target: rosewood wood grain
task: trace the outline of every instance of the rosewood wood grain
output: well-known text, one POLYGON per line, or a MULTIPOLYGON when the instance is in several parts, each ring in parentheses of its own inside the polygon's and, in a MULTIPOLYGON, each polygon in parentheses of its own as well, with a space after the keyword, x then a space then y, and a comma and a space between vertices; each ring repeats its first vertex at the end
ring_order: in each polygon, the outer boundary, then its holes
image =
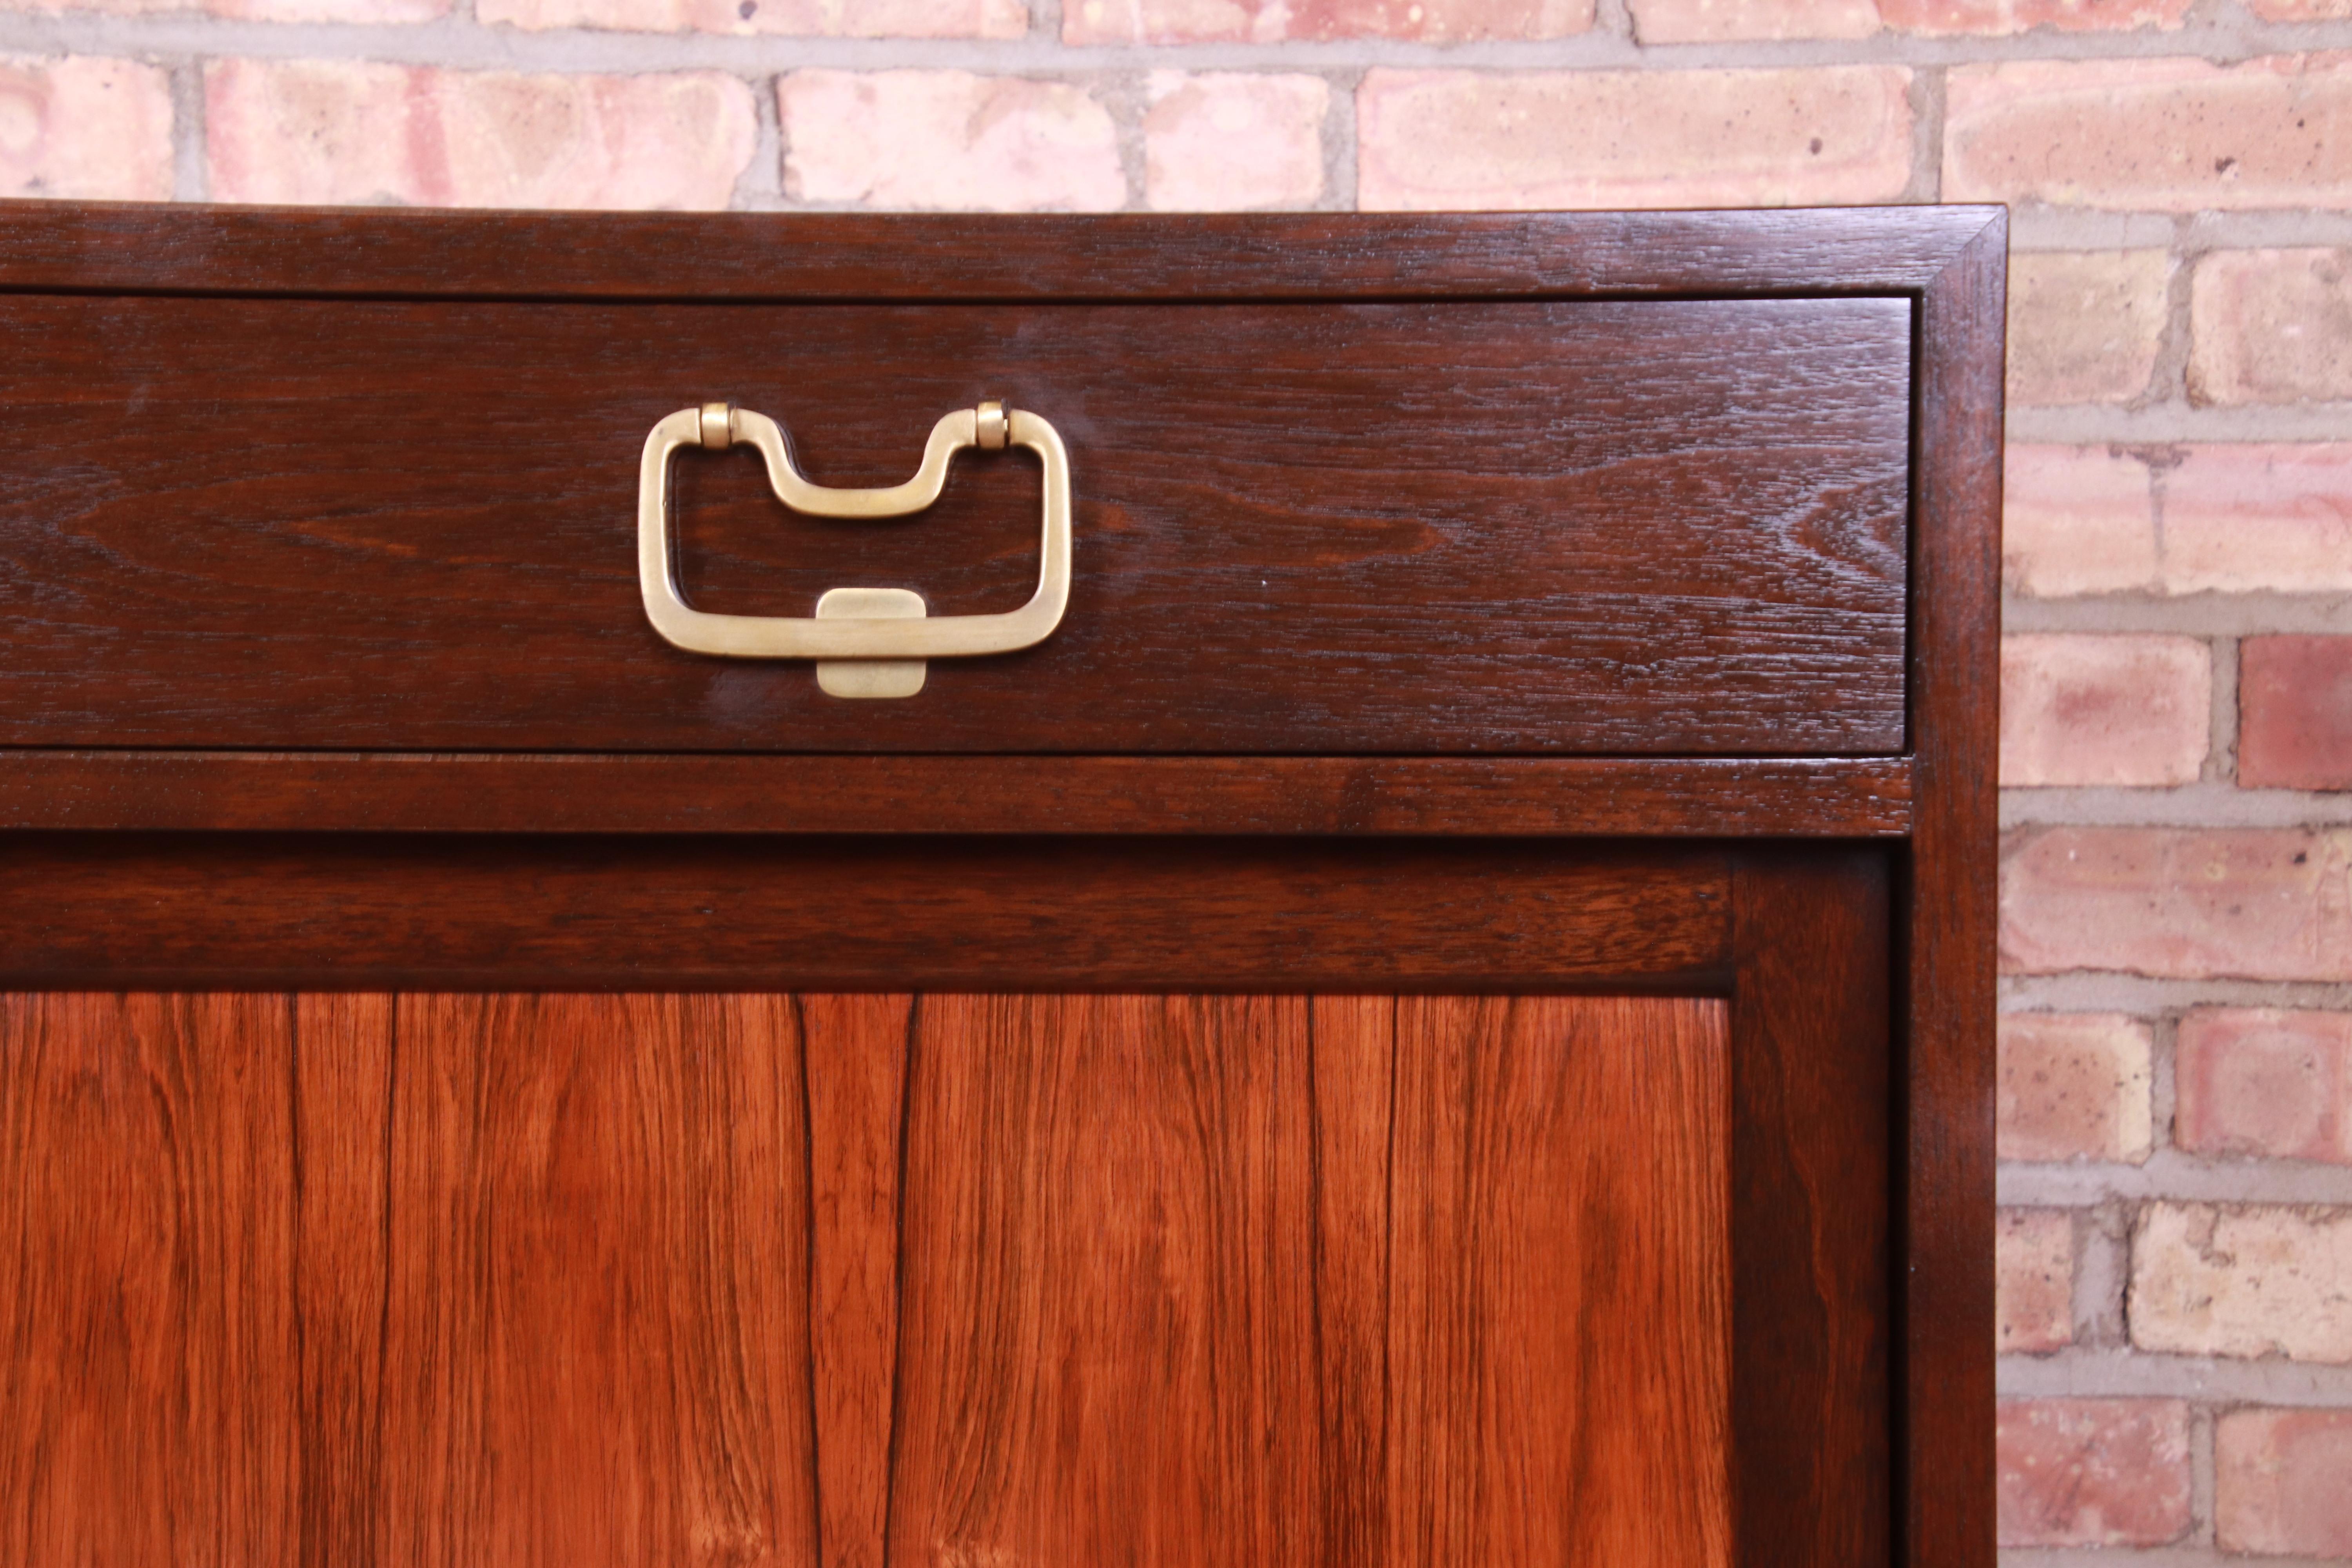
POLYGON ((766 215, 407 212, 35 202, 0 202, 0 289, 341 297, 790 300, 1302 298, 1343 291, 1395 297, 1913 290, 1928 285, 2000 209, 1962 206, 1717 212, 1062 216, 795 215, 787 226, 766 215))
POLYGON ((1917 811, 1899 931, 1906 1013, 1901 1253, 1905 1262, 1902 1500, 1905 1560, 1917 1568, 1980 1568, 1994 1556, 1994 1055, 2000 555, 2007 223, 1998 211, 1924 293, 1915 511, 1913 726, 1917 811))
MULTIPOLYGON (((838 752, 1888 754, 1902 749, 1911 306, 1905 298, 1277 304, 777 307, 209 300, 0 294, 13 440, 0 464, 0 745, 85 747, 838 752), (777 416, 809 473, 832 484, 898 483, 939 415, 995 395, 1054 420, 1072 453, 1077 556, 1069 614, 1050 640, 1014 656, 933 661, 923 692, 903 701, 846 702, 822 693, 806 661, 717 659, 668 647, 645 618, 635 562, 637 456, 649 427, 675 408, 722 397, 777 416)), ((675 458, 679 575, 698 608, 805 616, 826 589, 851 584, 917 589, 937 616, 1012 609, 1036 583, 1036 477, 1025 454, 967 456, 929 512, 887 523, 799 518, 772 497, 746 448, 675 458)))
POLYGON ((930 986, 1022 989, 1293 989, 1721 987, 1729 966, 1727 871, 1722 852, 1706 847, 1647 850, 1533 842, 963 839, 531 839, 74 836, 0 838, 0 984, 347 988, 520 984, 593 990, 930 986))
POLYGON ((1889 1279, 1892 1041, 1888 878, 1885 858, 1863 850, 1801 856, 1749 849, 1734 862, 1735 940, 1738 956, 1731 1011, 1733 1374, 1731 1403, 1741 1560, 1759 1568, 1839 1568, 1889 1562, 1893 1547, 1890 1354, 1894 1337, 1889 1279))
POLYGON ((1624 759, 806 756, 72 752, 0 751, 0 829, 497 833, 723 833, 996 834, 1051 828, 1064 834, 1170 834, 1882 837, 1901 836, 1910 826, 1908 759, 1624 759))
POLYGON ((906 1089, 915 998, 905 994, 815 994, 793 999, 801 1028, 810 1170, 811 1356, 815 1415, 819 1560, 824 1568, 881 1568, 887 1531, 900 1290, 901 1175, 905 1163, 906 1089))
MULTIPOLYGON (((1733 1366, 1728 1055, 1722 1003, 1683 999, 1414 997, 1399 1003, 1392 1159, 1389 1377, 1390 1563, 1398 1568, 1598 1563, 1727 1568, 1734 1556, 1728 1420, 1733 1366)), ((1769 1538, 1741 1538, 1744 1562, 1775 1550, 1769 1538)))

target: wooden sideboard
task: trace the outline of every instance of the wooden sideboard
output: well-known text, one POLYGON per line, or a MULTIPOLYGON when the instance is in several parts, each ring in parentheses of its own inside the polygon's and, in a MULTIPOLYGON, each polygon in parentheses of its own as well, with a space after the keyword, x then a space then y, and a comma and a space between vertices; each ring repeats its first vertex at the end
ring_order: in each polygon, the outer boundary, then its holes
POLYGON ((2000 210, 1049 218, 402 213, 0 204, 0 328, 11 438, 0 497, 0 1560, 134 1564, 1507 1565, 1988 1568, 1992 1559, 1992 913, 2004 223, 2000 210), (653 624, 667 593, 710 636, 857 650, 844 689, 908 689, 873 661, 1055 611, 1050 632, 1006 652, 926 656, 909 696, 831 696, 810 658, 714 656, 653 624), (892 590, 904 619, 816 605, 841 587, 892 590))

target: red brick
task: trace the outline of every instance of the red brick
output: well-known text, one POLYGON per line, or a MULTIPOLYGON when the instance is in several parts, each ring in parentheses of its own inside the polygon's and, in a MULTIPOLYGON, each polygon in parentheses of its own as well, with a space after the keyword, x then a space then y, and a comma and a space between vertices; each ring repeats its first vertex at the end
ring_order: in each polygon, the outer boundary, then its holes
POLYGON ((2310 594, 2352 592, 2352 443, 2294 445, 2222 445, 2191 447, 2164 479, 2163 583, 2167 593, 2268 592, 2310 594))
POLYGON ((2147 395, 2168 314, 2168 256, 2160 250, 2086 253, 2022 253, 2012 257, 2010 267, 2008 388, 2011 402, 2029 405, 2121 404, 2147 395))
MULTIPOLYGON (((2352 251, 2319 247, 2216 254, 2200 261, 2193 279, 2189 388, 2192 401, 2210 405, 2275 404, 2352 398, 2352 251)), ((2352 115, 2347 115, 2346 136, 2352 142, 2352 115)))
POLYGON ((2002 639, 2000 774, 2004 786, 2172 785, 2196 781, 2208 749, 2211 693, 2210 654, 2204 642, 2186 637, 2029 635, 2002 639))
POLYGON ((2190 1526, 2189 1420, 2185 1404, 2164 1400, 2057 1399, 2000 1404, 1997 1414, 1998 1531, 2003 1546, 2153 1546, 2180 1539, 2190 1526))
POLYGON ((2241 643, 2239 781, 2244 786, 2341 791, 2352 788, 2352 637, 2280 636, 2250 638, 2241 643))
POLYGON ((1942 192, 1945 201, 1990 200, 2118 210, 2185 211, 2352 205, 2352 56, 2265 57, 2236 67, 2168 58, 2069 62, 2036 61, 1954 68, 1949 74, 1942 192))
POLYGON ((2352 1559, 2352 1411, 2318 1409, 2241 1409, 2221 1415, 2215 1429, 2215 1506, 2218 1545, 2225 1552, 2334 1559, 2352 1559))
POLYGON ((1927 35, 2013 35, 2043 26, 2061 31, 2109 31, 2181 26, 2192 0, 1631 0, 1635 36, 1643 44, 1868 37, 1883 29, 1927 35))
POLYGON ((166 201, 173 195, 173 110, 168 79, 163 71, 133 61, 90 57, 50 60, 0 56, 0 196, 166 201))
POLYGON ((1594 19, 1594 0, 1065 0, 1063 41, 1075 45, 1168 44, 1225 41, 1259 43, 1349 38, 1389 38, 1431 44, 1483 40, 1534 40, 1567 37, 1589 31, 1594 19))
POLYGON ((2352 875, 2352 829, 2306 830, 2055 827, 2015 833, 2004 848, 2000 941, 2002 963, 2010 973, 2043 973, 2072 970, 2118 971, 2162 977, 2339 981, 2352 978, 2352 903, 2342 892, 2352 875))
POLYGON ((2006 450, 2002 544, 2005 582, 2013 592, 2042 598, 2148 590, 2158 587, 2158 573, 2152 489, 2147 466, 2137 458, 2105 448, 2011 444, 2006 450))
POLYGON ((226 60, 206 68, 207 153, 213 196, 223 201, 576 208, 725 207, 757 142, 756 113, 749 88, 736 78, 715 73, 624 76, 519 75, 354 62, 226 60))
POLYGON ((1076 84, 950 70, 848 71, 808 68, 782 77, 777 89, 786 148, 785 190, 797 199, 892 208, 1000 211, 1104 211, 1124 206, 1129 194, 1114 123, 1103 105, 1076 84))
POLYGON ((2007 1210, 1999 1216, 1996 1232, 1996 1345, 2000 1353, 2048 1352, 2072 1342, 2073 1224, 2071 1215, 2063 1210, 2007 1210))
POLYGON ((2134 1237, 2127 1313, 2133 1344, 2142 1350, 2179 1354, 2252 1358, 2270 1356, 2340 1364, 2352 1361, 2352 1211, 2258 1206, 2226 1208, 2206 1204, 2155 1203, 2144 1207, 2134 1237))
POLYGON ((1306 206, 1318 200, 1325 191, 1322 132, 1329 100, 1328 85, 1321 77, 1250 73, 1188 73, 1152 72, 1146 84, 1150 104, 1144 120, 1147 201, 1159 210, 1208 211, 1306 206))
POLYGON ((1359 207, 1367 210, 1414 209, 1768 205, 1887 201, 1900 196, 1909 181, 1911 128, 1907 70, 1893 67, 1829 67, 1782 70, 1581 71, 1511 74, 1463 70, 1370 70, 1359 89, 1359 207))
POLYGON ((2190 1012, 2181 1022, 2177 1043, 2174 1142, 2183 1149, 2205 1154, 2264 1156, 2352 1163, 2352 1015, 2308 1010, 2209 1008, 2190 1012))
POLYGON ((1029 13, 1024 0, 477 0, 478 20, 530 29, 580 26, 617 30, 865 37, 954 37, 1003 39, 1022 37, 1029 29, 1029 13))
POLYGON ((1998 1029, 1998 1157, 2003 1161, 2056 1162, 2078 1159, 2137 1163, 2147 1159, 2152 1141, 2150 1032, 2147 1026, 2120 1014, 2002 1014, 1998 1029))

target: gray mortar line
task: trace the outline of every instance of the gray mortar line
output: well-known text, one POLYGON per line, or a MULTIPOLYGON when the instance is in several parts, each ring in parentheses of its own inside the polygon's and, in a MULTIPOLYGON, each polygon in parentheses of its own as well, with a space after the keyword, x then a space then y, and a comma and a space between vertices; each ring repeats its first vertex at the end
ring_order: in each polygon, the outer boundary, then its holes
POLYGON ((2343 1560, 2268 1555, 2253 1558, 2235 1554, 2222 1555, 2206 1544, 2149 1548, 2105 1547, 2045 1549, 2005 1547, 1999 1550, 1998 1568, 2343 1568, 2343 1560))
POLYGON ((2216 777, 2191 785, 2143 789, 2122 786, 2053 788, 2011 786, 2000 793, 2000 821, 2003 829, 2041 826, 2283 828, 2352 826, 2352 792, 2313 793, 2239 789, 2216 777))
POLYGON ((2352 634, 2352 594, 2287 595, 2265 593, 2233 595, 2201 593, 2174 596, 2115 594, 2046 600, 2005 595, 2002 606, 2002 628, 2005 633, 2168 633, 2207 637, 2238 637, 2279 634, 2352 634))
POLYGON ((1362 80, 1361 71, 1333 71, 1325 74, 1329 95, 1322 129, 1326 190, 1318 206, 1326 210, 1355 211, 1359 203, 1357 94, 1362 80))
POLYGON ((1068 46, 1035 26, 1018 39, 855 38, 486 27, 457 16, 412 25, 278 24, 178 14, 133 16, 69 12, 0 15, 0 49, 83 54, 241 55, 630 73, 701 68, 767 71, 801 64, 869 69, 934 66, 1055 73, 1148 68, 1311 69, 1390 65, 1417 68, 1688 70, 1878 66, 1935 67, 1985 62, 2192 58, 2231 64, 2258 55, 2352 48, 2352 21, 2095 34, 2034 32, 2005 37, 1940 37, 1884 33, 1865 38, 1642 45, 1598 27, 1565 39, 1429 45, 1376 38, 1323 42, 1068 46))
POLYGON ((2277 1007, 2334 1011, 2352 1010, 2352 982, 2156 978, 2108 971, 2074 971, 2049 975, 2003 975, 1997 984, 2002 1012, 2121 1013, 2146 1017, 2166 1010, 2196 1006, 2277 1007))
POLYGON ((209 195, 205 92, 203 63, 188 59, 170 67, 170 87, 173 108, 173 200, 183 202, 204 202, 209 195))
POLYGON ((2271 1206, 2352 1205, 2352 1166, 2270 1158, 2210 1159, 2160 1148, 2143 1164, 2098 1163, 2000 1163, 1997 1173, 1998 1202, 2004 1207, 2076 1207, 2110 1202, 2138 1203, 2154 1201, 2271 1206))
POLYGON ((2337 1408, 2352 1407, 2352 1367, 2286 1361, 2283 1358, 2248 1359, 2182 1356, 2118 1348, 2092 1350, 2074 1349, 2040 1355, 2006 1354, 1997 1359, 1997 1389, 2003 1398, 2041 1398, 2071 1396, 2170 1398, 2225 1406, 2252 1405, 2337 1408))
POLYGON ((2135 409, 2105 405, 2016 406, 2006 412, 2006 434, 2011 443, 2076 445, 2137 445, 2190 443, 2290 443, 2352 440, 2352 401, 2302 404, 2192 407, 2176 403, 2135 409))

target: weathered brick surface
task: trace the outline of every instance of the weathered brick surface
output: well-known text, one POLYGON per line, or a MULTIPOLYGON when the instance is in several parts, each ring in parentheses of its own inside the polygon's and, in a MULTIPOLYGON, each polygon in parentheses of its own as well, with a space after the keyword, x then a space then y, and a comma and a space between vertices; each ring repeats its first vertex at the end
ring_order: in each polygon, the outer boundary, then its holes
POLYGON ((2352 56, 2317 55, 2262 58, 2235 67, 2170 58, 2071 62, 2034 61, 1958 68, 1949 74, 1941 195, 1947 201, 1991 200, 2117 210, 2193 211, 2352 205, 2352 139, 2341 128, 2352 123, 2352 56))
POLYGON ((2323 594, 2352 591, 2352 443, 2220 445, 2188 448, 2164 479, 2163 582, 2168 592, 2323 594))
POLYGON ((2352 16, 2352 0, 2242 0, 2250 11, 2258 17, 2268 21, 2296 22, 2343 19, 2352 16))
POLYGON ((2352 250, 2307 247, 2218 254, 2200 262, 2192 281, 2189 391, 2193 401, 2213 405, 2276 404, 2352 398, 2352 250))
POLYGON ((2133 1242, 2128 1311, 2132 1342, 2142 1350, 2186 1354, 2238 1357, 2285 1356, 2295 1360, 2338 1363, 2352 1362, 2352 1211, 2255 1206, 2234 1209, 2202 1204, 2155 1203, 2143 1209, 2133 1242))
POLYGON ((2045 598, 2153 590, 2159 584, 2152 488, 2146 464, 2104 447, 2064 447, 2011 443, 2006 450, 2002 547, 2005 582, 2013 592, 2045 598))
POLYGON ((92 199, 168 200, 173 191, 172 108, 169 81, 163 71, 133 61, 91 57, 49 60, 0 56, 0 195, 92 199))
POLYGON ((2014 636, 2002 639, 2000 768, 2001 784, 2011 786, 2168 785, 2196 781, 2208 749, 2211 703, 2210 655, 2205 642, 2182 636, 2014 636))
POLYGON ((1202 211, 1306 206, 1317 202, 1325 190, 1322 132, 1329 103, 1329 89, 1323 78, 1296 75, 1155 72, 1146 85, 1151 104, 1144 119, 1147 200, 1157 210, 1202 211))
POLYGON ((1652 44, 1756 39, 1850 38, 1867 37, 1884 28, 1924 35, 2012 35, 2042 26, 2063 31, 2115 31, 2150 27, 2179 28, 2185 19, 2192 0, 1630 0, 1637 38, 1652 44))
POLYGON ((2352 790, 2352 637, 2282 636, 2250 638, 2241 644, 2241 720, 2239 775, 2242 784, 2317 790, 2352 790))
POLYGON ((2001 1353, 2036 1353, 2058 1350, 2072 1342, 2073 1220, 2063 1209, 2005 1210, 1999 1217, 1996 1232, 1996 1343, 2001 1353))
POLYGON ((1594 0, 1064 0, 1064 40, 1073 44, 1188 43, 1223 41, 1265 43, 1346 38, 1389 38, 1423 43, 1558 38, 1585 32, 1593 25, 1594 0))
POLYGON ((596 208, 724 208, 751 155, 757 120, 750 89, 736 78, 709 72, 628 77, 522 75, 341 62, 228 60, 205 72, 207 159, 215 197, 236 202, 363 203, 392 201, 435 205, 596 208))
POLYGON ((2004 1546, 2156 1546, 2179 1539, 2189 1529, 2191 1495, 2188 1408, 2180 1402, 2163 1400, 2057 1399, 2001 1404, 1997 1415, 1999 1538, 2004 1546))
POLYGON ((2159 353, 2168 304, 2168 257, 2160 249, 2084 253, 2021 253, 2012 258, 2010 269, 2008 392, 2012 404, 2126 403, 2147 395, 2159 353))
POLYGON ((2224 1552, 2328 1559, 2352 1559, 2352 1410, 2252 1409, 2230 1411, 2217 1421, 2215 1507, 2217 1542, 2224 1552))
POLYGON ((1901 195, 1909 179, 1911 121, 1906 68, 1874 66, 1780 70, 1594 71, 1507 74, 1455 70, 1370 70, 1358 91, 1358 205, 1366 209, 1752 205, 1886 201, 1901 195))
POLYGON ((395 24, 428 20, 449 14, 451 0, 0 0, 0 12, 91 12, 113 16, 202 13, 224 18, 294 23, 395 24))
MULTIPOLYGON (((718 33, 868 37, 958 37, 1003 39, 1024 37, 1030 26, 1029 12, 1023 0, 476 0, 479 20, 530 29, 573 27, 667 32, 696 30, 718 33)), ((304 3, 300 0, 263 0, 270 4, 304 3)))
POLYGON ((2146 1160, 2152 1142, 2150 1031, 2146 1025, 2121 1014, 2002 1014, 1998 1027, 1998 1154, 2006 1161, 2054 1162, 2080 1159, 2136 1163, 2146 1160))
POLYGON ((2180 1148, 2205 1154, 2264 1156, 2352 1163, 2352 1014, 2271 1008, 2202 1008, 2183 1017, 2177 1038, 2174 1141, 2180 1148))
POLYGON ((786 144, 785 184, 788 195, 809 202, 895 208, 998 211, 1097 211, 1120 208, 1129 197, 1115 125, 1104 106, 1076 84, 946 70, 851 71, 812 69, 791 73, 779 82, 778 100, 786 144))
POLYGON ((2046 973, 2075 969, 2121 971, 2165 977, 2352 980, 2352 902, 2343 893, 2352 871, 2352 830, 2302 830, 2054 827, 2017 832, 2003 847, 2000 950, 2004 969, 2015 973, 2046 973))

